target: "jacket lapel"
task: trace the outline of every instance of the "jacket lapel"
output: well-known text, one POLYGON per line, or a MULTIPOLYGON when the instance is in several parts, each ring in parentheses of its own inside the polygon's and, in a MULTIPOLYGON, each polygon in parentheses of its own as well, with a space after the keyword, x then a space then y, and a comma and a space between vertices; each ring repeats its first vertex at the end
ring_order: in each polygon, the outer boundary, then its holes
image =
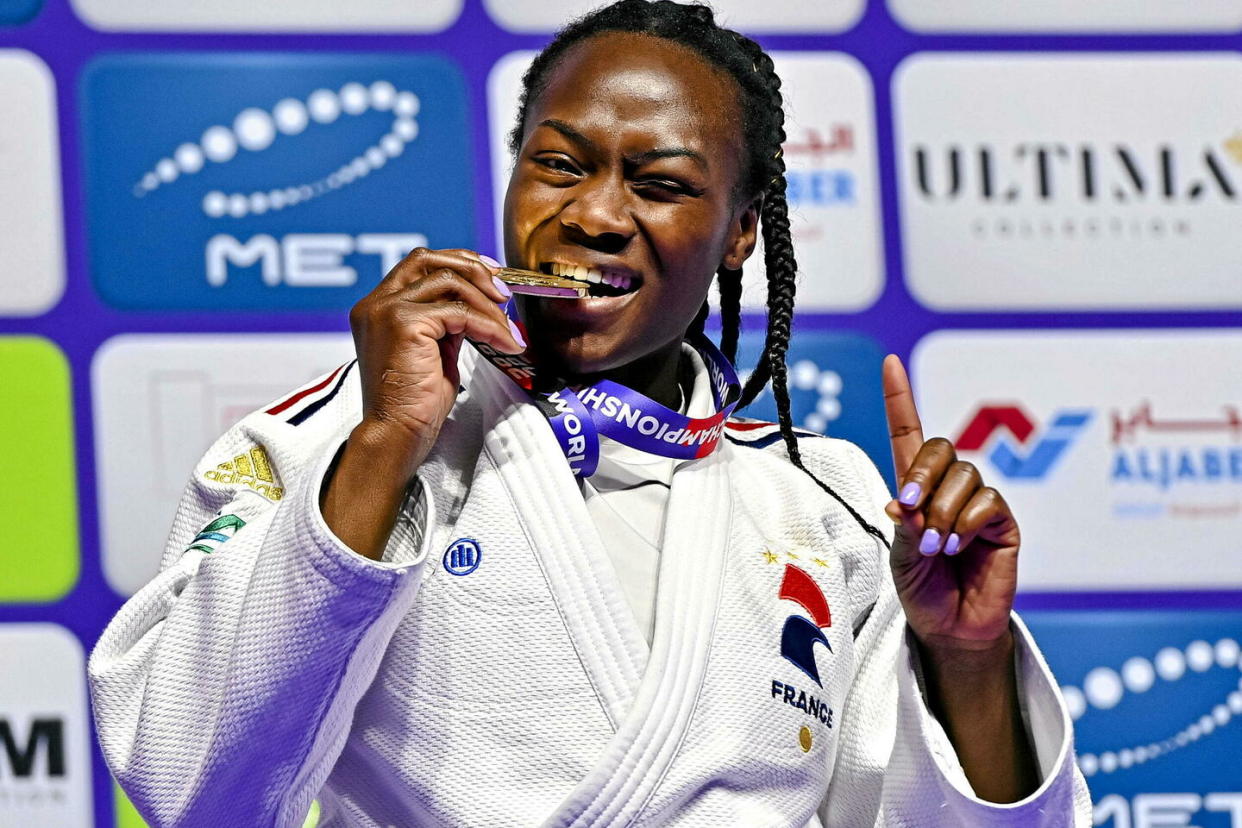
POLYGON ((540 566, 585 671, 615 730, 630 710, 648 658, 648 645, 634 618, 576 482, 543 415, 528 403, 524 392, 487 362, 479 359, 472 381, 472 394, 478 394, 483 411, 484 440, 483 451, 503 483, 517 516, 514 529, 523 532, 540 566))
POLYGON ((650 658, 632 705, 596 768, 585 777, 545 826, 589 826, 626 825, 640 813, 676 755, 690 721, 706 671, 722 584, 733 507, 726 456, 729 447, 723 443, 712 456, 683 464, 673 478, 661 558, 654 634, 650 658))

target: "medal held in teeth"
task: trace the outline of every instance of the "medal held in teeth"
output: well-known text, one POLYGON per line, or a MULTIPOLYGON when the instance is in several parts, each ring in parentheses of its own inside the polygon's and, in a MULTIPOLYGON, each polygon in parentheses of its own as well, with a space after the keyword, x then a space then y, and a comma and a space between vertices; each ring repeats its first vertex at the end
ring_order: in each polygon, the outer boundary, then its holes
POLYGON ((588 295, 589 283, 563 277, 544 274, 534 271, 506 267, 499 270, 498 277, 508 285, 513 292, 531 295, 567 298, 581 298, 588 295))
POLYGON ((603 274, 583 266, 553 264, 553 274, 508 267, 502 268, 497 275, 514 293, 563 298, 581 298, 591 295, 591 284, 604 284, 621 291, 627 291, 633 283, 628 276, 614 276, 603 274))

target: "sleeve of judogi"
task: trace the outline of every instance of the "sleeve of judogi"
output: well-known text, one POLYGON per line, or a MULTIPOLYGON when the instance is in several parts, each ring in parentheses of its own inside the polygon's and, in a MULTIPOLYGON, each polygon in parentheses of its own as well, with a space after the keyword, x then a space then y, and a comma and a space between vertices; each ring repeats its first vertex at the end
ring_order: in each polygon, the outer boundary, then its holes
POLYGON ((180 505, 159 575, 125 603, 93 649, 88 667, 92 701, 102 752, 118 781, 151 826, 299 826, 344 745, 355 706, 373 678, 390 637, 415 596, 427 549, 418 527, 431 525, 433 504, 426 491, 415 491, 382 562, 371 561, 346 548, 326 526, 317 504, 322 481, 355 418, 344 406, 316 413, 316 422, 253 413, 219 440, 196 469, 180 505))
MULTIPOLYGON (((910 633, 888 570, 887 558, 877 555, 875 565, 882 571, 875 603, 855 637, 856 675, 842 715, 838 761, 820 815, 825 826, 949 826, 1010 826, 1026 828, 1088 828, 1092 823, 1090 794, 1074 760, 1071 720, 1055 680, 1021 620, 1015 614, 1010 624, 1015 637, 1020 703, 1042 782, 1036 791, 1019 803, 995 804, 976 797, 946 733, 925 702, 916 654, 909 645, 910 633)), ((860 450, 853 450, 856 473, 869 480, 870 500, 855 507, 891 538, 892 523, 882 510, 892 497, 873 465, 860 450)))

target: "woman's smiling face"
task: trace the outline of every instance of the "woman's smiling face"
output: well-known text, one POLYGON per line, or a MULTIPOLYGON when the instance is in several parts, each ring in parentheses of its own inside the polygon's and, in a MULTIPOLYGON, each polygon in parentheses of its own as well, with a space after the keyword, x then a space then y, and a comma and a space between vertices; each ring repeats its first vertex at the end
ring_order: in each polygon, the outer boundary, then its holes
POLYGON ((520 307, 533 351, 578 375, 607 371, 676 344, 697 313, 719 266, 739 267, 755 244, 756 211, 753 204, 739 203, 736 184, 744 156, 737 85, 732 78, 683 46, 653 37, 615 32, 595 36, 570 48, 551 70, 544 92, 529 104, 522 143, 505 199, 505 254, 509 265, 547 271, 572 265, 593 270, 589 277, 615 283, 595 290, 602 295, 576 300, 522 298, 520 307))

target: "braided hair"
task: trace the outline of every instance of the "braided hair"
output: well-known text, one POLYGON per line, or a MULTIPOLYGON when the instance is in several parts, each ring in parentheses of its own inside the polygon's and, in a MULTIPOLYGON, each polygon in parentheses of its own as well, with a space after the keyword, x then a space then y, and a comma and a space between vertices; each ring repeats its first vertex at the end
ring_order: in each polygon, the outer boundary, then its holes
MULTIPOLYGON (((764 247, 767 282, 767 327, 763 352, 742 390, 739 407, 749 405, 770 381, 778 412, 779 427, 790 461, 844 507, 865 531, 887 544, 882 533, 859 514, 846 500, 804 466, 793 427, 787 381, 786 358, 793 317, 797 268, 789 226, 784 159, 780 150, 785 140, 782 86, 769 55, 754 41, 716 23, 711 8, 697 3, 684 4, 667 0, 619 0, 569 23, 535 58, 523 78, 517 122, 509 137, 510 151, 516 156, 520 151, 528 109, 544 92, 554 67, 569 48, 586 39, 607 32, 633 33, 669 40, 690 49, 732 77, 741 90, 742 134, 746 154, 733 197, 763 195, 759 218, 764 247)), ((730 361, 735 361, 741 321, 742 270, 720 267, 717 272, 722 330, 719 348, 730 361)), ((690 327, 700 333, 709 313, 706 301, 690 327)))

